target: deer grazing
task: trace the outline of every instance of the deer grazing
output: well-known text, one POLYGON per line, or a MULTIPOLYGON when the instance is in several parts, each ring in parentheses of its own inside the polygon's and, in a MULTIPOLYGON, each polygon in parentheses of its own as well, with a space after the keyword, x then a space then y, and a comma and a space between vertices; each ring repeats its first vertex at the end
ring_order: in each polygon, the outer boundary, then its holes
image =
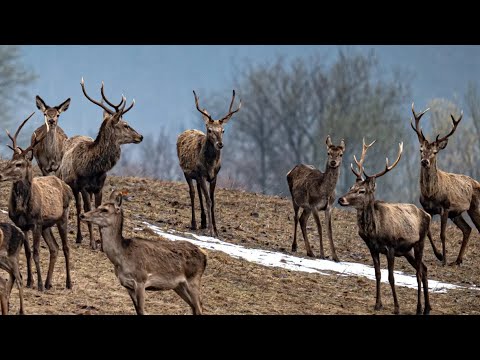
POLYGON ((45 124, 36 129, 31 139, 32 145, 35 141, 35 137, 44 137, 43 141, 36 146, 33 151, 33 155, 36 160, 38 165, 44 176, 55 174, 59 167, 64 153, 64 141, 68 138, 61 127, 57 125, 60 114, 68 109, 70 104, 70 98, 69 98, 59 105, 54 107, 51 107, 46 104, 41 97, 37 95, 36 98, 36 104, 38 109, 41 110, 44 115, 45 124))
MULTIPOLYGON (((109 109, 103 102, 99 102, 91 98, 86 92, 83 77, 81 83, 82 91, 87 99, 104 110, 102 123, 97 136, 95 140, 85 136, 75 136, 65 141, 65 153, 57 175, 62 179, 72 188, 75 199, 77 215, 77 226, 76 243, 81 243, 82 239, 80 218, 81 210, 80 194, 82 195, 85 211, 91 211, 91 195, 95 195, 95 208, 102 203, 102 191, 108 171, 112 169, 120 158, 121 152, 120 145, 131 143, 139 144, 144 138, 136 131, 122 118, 135 105, 135 101, 126 109, 126 100, 124 96, 118 105, 113 104, 105 97, 103 82, 101 88, 101 94, 104 101, 115 110, 109 109)), ((88 223, 91 249, 96 249, 91 223, 88 223)))
POLYGON ((333 145, 329 135, 326 140, 328 155, 326 169, 324 173, 312 166, 303 164, 297 165, 287 173, 287 180, 292 199, 294 211, 294 233, 292 247, 293 252, 297 252, 297 226, 299 220, 308 256, 313 257, 314 253, 311 249, 308 239, 306 225, 309 217, 312 212, 316 223, 319 235, 320 247, 320 258, 325 259, 322 238, 322 229, 318 213, 321 210, 325 211, 325 216, 327 229, 333 260, 337 262, 339 261, 334 245, 332 235, 332 231, 331 216, 335 199, 335 188, 339 177, 343 154, 345 150, 345 141, 342 139, 339 146, 333 145), (298 216, 299 208, 303 209, 300 220, 298 216))
POLYGON ((8 285, 2 277, 0 277, 0 299, 2 312, 2 316, 8 314, 8 306, 10 295, 15 282, 19 291, 20 305, 19 314, 24 314, 23 295, 23 284, 21 275, 19 269, 18 259, 21 248, 25 241, 24 234, 19 229, 12 225, 7 223, 0 223, 0 268, 8 272, 9 276, 8 285))
MULTIPOLYGON (((442 244, 442 255, 434 248, 435 255, 445 266, 446 262, 446 228, 448 217, 463 232, 463 238, 459 254, 455 262, 449 265, 461 265, 470 236, 471 227, 461 214, 466 211, 476 227, 480 232, 480 183, 465 175, 444 172, 438 168, 436 158, 439 151, 445 149, 448 143, 448 139, 455 131, 463 116, 463 112, 457 121, 451 114, 453 125, 451 131, 445 136, 437 135, 436 140, 432 142, 428 141, 419 125, 420 118, 430 109, 427 109, 419 114, 415 113, 413 102, 412 111, 415 121, 415 125, 411 122, 412 128, 417 135, 420 146, 421 167, 420 174, 420 187, 421 191, 420 202, 423 208, 432 216, 439 214, 441 218, 441 226, 440 237, 442 244)), ((431 232, 428 235, 433 245, 431 238, 431 232)))
POLYGON ((93 210, 81 215, 81 219, 98 225, 102 234, 104 252, 115 267, 115 272, 122 286, 126 288, 132 300, 138 315, 144 315, 145 290, 159 291, 172 289, 185 301, 189 304, 194 314, 202 315, 202 305, 200 297, 201 283, 201 278, 206 268, 207 256, 201 249, 187 241, 171 241, 160 238, 152 240, 135 237, 131 239, 124 238, 122 234, 123 226, 122 192, 113 190, 109 200, 93 210))
POLYGON ((177 153, 181 167, 189 187, 192 211, 191 230, 197 230, 194 205, 195 191, 192 180, 196 180, 197 188, 201 210, 201 229, 207 228, 206 219, 208 216, 208 230, 211 236, 218 236, 214 213, 215 204, 214 195, 217 176, 221 166, 221 150, 223 147, 223 140, 224 126, 241 107, 241 100, 237 109, 232 111, 235 98, 235 92, 234 89, 229 109, 228 114, 219 120, 213 120, 209 113, 204 109, 200 109, 197 94, 193 91, 197 110, 201 113, 206 126, 206 134, 198 130, 186 130, 178 136, 177 143, 177 153), (205 198, 207 209, 207 217, 205 214, 202 197, 202 193, 205 198), (207 180, 210 184, 210 192, 207 187, 207 180))
POLYGON ((345 195, 338 199, 338 203, 342 206, 350 206, 356 209, 359 234, 369 248, 374 263, 376 282, 376 298, 375 311, 383 308, 381 299, 380 286, 381 275, 379 253, 386 254, 388 264, 389 282, 391 286, 394 302, 394 314, 400 313, 395 289, 394 272, 394 265, 395 257, 404 256, 411 265, 415 268, 418 286, 417 315, 422 313, 421 295, 422 281, 423 283, 425 303, 424 314, 429 314, 431 308, 429 300, 428 287, 427 268, 422 260, 425 240, 430 227, 431 217, 428 213, 412 204, 386 203, 382 201, 375 200, 376 179, 390 171, 399 163, 403 150, 403 143, 399 143, 399 153, 394 163, 390 165, 387 157, 385 170, 371 176, 365 174, 363 164, 367 150, 375 141, 368 145, 363 141, 363 147, 360 162, 354 157, 358 170, 357 172, 351 164, 351 170, 356 176, 356 182, 345 195))
POLYGON ((64 182, 55 176, 45 176, 33 178, 32 162, 32 150, 44 139, 35 137, 34 143, 24 150, 17 146, 17 136, 24 125, 31 117, 33 113, 23 121, 13 136, 7 131, 8 135, 12 141, 12 146, 8 146, 13 150, 13 155, 0 172, 0 181, 13 181, 9 203, 9 217, 25 234, 26 241, 28 241, 27 232, 31 229, 33 236, 33 256, 36 267, 38 280, 38 291, 44 291, 39 260, 40 239, 42 235, 49 249, 50 255, 49 269, 45 283, 45 289, 50 289, 54 267, 58 255, 58 245, 50 228, 56 224, 61 238, 66 268, 66 287, 71 290, 71 284, 69 260, 69 250, 67 238, 69 204, 73 197, 70 187, 64 182))

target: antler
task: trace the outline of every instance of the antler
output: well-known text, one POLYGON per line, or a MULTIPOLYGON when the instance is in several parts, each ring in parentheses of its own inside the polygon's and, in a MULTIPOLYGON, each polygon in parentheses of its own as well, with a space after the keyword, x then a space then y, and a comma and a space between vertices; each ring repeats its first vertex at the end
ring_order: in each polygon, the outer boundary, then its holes
POLYGON ((358 172, 356 172, 353 166, 353 164, 351 164, 351 168, 352 172, 356 175, 358 180, 363 180, 362 176, 363 170, 363 163, 365 160, 365 156, 368 149, 369 148, 377 141, 375 140, 371 143, 368 145, 366 145, 364 137, 363 139, 362 153, 361 156, 360 161, 357 160, 355 154, 354 156, 354 160, 357 165, 358 169, 358 172))
POLYGON ((33 116, 35 112, 34 112, 28 116, 21 124, 18 128, 13 137, 11 135, 7 129, 6 132, 8 136, 12 141, 12 147, 9 147, 12 149, 13 147, 14 152, 17 147, 17 142, 16 144, 17 137, 20 131, 28 120, 33 116))
POLYGON ((414 104, 412 101, 412 111, 415 121, 415 126, 413 125, 412 118, 410 123, 412 128, 416 133, 419 141, 421 143, 426 140, 426 137, 425 137, 421 128, 419 130, 419 122, 421 118, 430 108, 428 108, 419 114, 416 114, 414 108, 414 104))
MULTIPOLYGON (((109 109, 102 103, 100 103, 96 101, 89 97, 90 96, 86 93, 84 81, 83 76, 81 80, 81 85, 83 93, 84 93, 85 97, 93 103, 99 106, 105 110, 105 111, 111 115, 113 115, 113 112, 109 109)), ((125 99, 122 95, 122 102, 124 102, 124 98, 125 99)))
POLYGON ((23 150, 22 149, 22 154, 26 154, 31 150, 43 140, 47 134, 47 132, 46 132, 39 138, 37 138, 37 135, 35 131, 34 133, 34 140, 33 144, 30 145, 27 149, 23 150))
POLYGON ((387 157, 386 160, 386 165, 384 170, 372 176, 365 174, 365 172, 363 172, 366 177, 369 178, 377 178, 382 176, 394 168, 398 163, 400 159, 403 152, 403 142, 399 143, 399 152, 397 158, 393 164, 389 166, 389 162, 387 157))
POLYGON ((455 132, 457 127, 461 120, 463 116, 463 111, 462 109, 461 114, 458 120, 455 120, 454 116, 451 113, 451 117, 453 124, 453 126, 450 132, 445 136, 439 139, 439 136, 441 135, 437 135, 436 140, 437 143, 439 143, 445 140, 449 137, 455 132))
MULTIPOLYGON (((200 109, 198 101, 198 98, 194 90, 193 89, 193 93, 195 98, 195 102, 197 110, 205 116, 211 121, 213 122, 214 121, 209 114, 205 111, 200 109)), ((233 100, 232 101, 233 103, 233 100)))
MULTIPOLYGON (((122 98, 119 104, 117 105, 115 105, 109 101, 106 97, 104 93, 104 83, 102 80, 101 90, 101 94, 103 99, 108 105, 112 107, 118 112, 119 108, 123 103, 125 99, 122 94, 122 98)), ((82 77, 82 81, 83 83, 83 79, 82 77)))
POLYGON ((229 109, 229 113, 226 116, 219 120, 221 124, 222 123, 228 121, 232 115, 239 111, 241 107, 241 100, 240 100, 238 108, 234 111, 232 111, 233 103, 234 105, 235 95, 235 90, 233 90, 232 100, 231 101, 229 109))
MULTIPOLYGON (((133 99, 132 103, 127 109, 123 110, 121 114, 122 116, 130 110, 135 104, 135 99, 133 99)), ((124 109, 126 102, 126 100, 125 103, 123 107, 124 109)))

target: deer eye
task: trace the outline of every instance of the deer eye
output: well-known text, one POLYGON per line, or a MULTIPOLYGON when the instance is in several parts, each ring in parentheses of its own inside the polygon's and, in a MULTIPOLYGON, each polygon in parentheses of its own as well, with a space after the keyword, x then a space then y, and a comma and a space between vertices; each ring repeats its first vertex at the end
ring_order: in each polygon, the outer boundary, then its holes
POLYGON ((358 192, 360 194, 364 194, 365 193, 365 189, 361 188, 363 189, 359 189, 358 192))
POLYGON ((104 208, 103 209, 102 207, 101 212, 108 212, 108 210, 104 208))
POLYGON ((125 128, 129 128, 129 125, 125 124, 124 127, 125 128))
POLYGON ((15 164, 16 167, 20 167, 23 165, 20 163, 15 164))
POLYGON ((226 130, 222 129, 222 133, 226 132, 224 131, 226 130))
POLYGON ((208 133, 212 133, 212 130, 210 129, 208 129, 208 133))
POLYGON ((338 155, 341 157, 343 157, 343 153, 342 153, 338 155))

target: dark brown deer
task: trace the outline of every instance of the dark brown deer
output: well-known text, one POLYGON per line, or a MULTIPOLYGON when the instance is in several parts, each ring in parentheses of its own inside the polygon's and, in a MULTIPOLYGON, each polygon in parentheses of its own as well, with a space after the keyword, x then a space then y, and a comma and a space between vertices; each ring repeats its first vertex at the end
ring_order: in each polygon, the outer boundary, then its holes
POLYGON ((204 251, 187 241, 177 241, 173 242, 165 239, 159 238, 152 240, 140 238, 124 238, 122 234, 123 224, 122 193, 118 191, 112 191, 109 200, 94 210, 81 215, 82 220, 96 224, 100 227, 104 244, 104 252, 115 267, 115 272, 122 286, 126 288, 132 300, 138 315, 144 315, 145 290, 161 291, 166 290, 173 290, 185 301, 189 304, 194 315, 202 315, 202 304, 200 296, 201 286, 201 279, 206 267, 207 257, 204 251))
MULTIPOLYGON (((423 208, 432 216, 439 214, 441 218, 441 228, 440 237, 442 244, 442 255, 434 248, 435 255, 445 266, 446 262, 446 226, 449 217, 462 232, 463 238, 459 254, 455 262, 449 265, 461 265, 470 236, 471 227, 462 216, 462 212, 467 212, 476 227, 480 232, 480 183, 465 175, 450 173, 440 170, 437 166, 437 154, 447 146, 449 137, 454 133, 463 116, 463 112, 457 121, 451 114, 453 125, 451 131, 445 136, 437 135, 436 140, 432 142, 428 141, 419 125, 420 118, 430 109, 428 109, 416 115, 412 102, 412 111, 415 121, 415 125, 411 122, 412 129, 416 132, 420 146, 421 169, 420 174, 420 187, 421 191, 420 202, 423 208)), ((429 233, 429 237, 433 245, 431 233, 429 233)))
POLYGON ((399 153, 394 163, 390 166, 387 157, 385 169, 377 174, 369 176, 364 172, 363 164, 367 150, 373 143, 367 146, 363 140, 363 148, 360 162, 354 157, 358 167, 357 172, 351 164, 352 171, 356 176, 356 182, 345 195, 338 199, 338 203, 342 206, 349 206, 355 208, 357 212, 357 223, 360 236, 369 248, 374 263, 376 282, 376 298, 375 311, 383 308, 381 299, 380 286, 381 275, 379 253, 386 254, 388 264, 389 282, 391 286, 394 302, 394 313, 399 314, 399 306, 395 290, 394 271, 394 265, 395 257, 404 256, 411 265, 415 268, 418 286, 417 301, 417 315, 422 313, 421 295, 422 281, 423 285, 425 302, 424 314, 429 314, 431 307, 429 302, 427 268, 422 260, 425 240, 430 227, 431 217, 428 213, 412 204, 391 203, 375 200, 376 179, 384 175, 397 165, 403 152, 403 143, 399 143, 399 153))
POLYGON ((186 130, 178 136, 177 143, 177 153, 181 167, 189 187, 192 211, 191 229, 196 231, 197 225, 196 225, 194 205, 195 191, 192 180, 196 180, 197 188, 201 210, 201 229, 207 228, 206 219, 208 216, 208 229, 210 236, 218 236, 218 233, 215 220, 215 204, 214 195, 217 176, 221 166, 221 150, 223 147, 223 140, 224 126, 241 107, 241 100, 237 109, 232 111, 235 98, 235 90, 233 93, 229 109, 228 114, 219 120, 214 120, 205 109, 200 109, 197 94, 193 91, 197 110, 202 114, 206 127, 206 134, 198 130, 186 130), (205 198, 207 209, 207 217, 205 214, 202 197, 202 192, 205 198), (207 187, 207 180, 210 184, 210 192, 207 187))
POLYGON ((25 241, 24 234, 17 228, 14 225, 6 223, 0 223, 0 268, 8 272, 9 276, 9 280, 6 284, 4 279, 0 277, 0 299, 3 316, 4 315, 8 314, 8 305, 10 296, 14 283, 17 285, 19 292, 20 306, 19 313, 24 315, 23 292, 23 285, 22 278, 20 273, 18 260, 22 245, 25 241))
POLYGON ((68 138, 61 127, 57 125, 60 114, 68 109, 70 104, 70 98, 69 98, 59 105, 54 107, 51 107, 46 104, 41 97, 37 95, 36 98, 36 104, 39 110, 41 110, 44 115, 45 124, 36 129, 31 139, 32 145, 35 141, 35 137, 44 137, 43 141, 36 146, 33 151, 33 155, 36 160, 38 165, 44 176, 55 174, 59 167, 64 153, 64 141, 68 138))
POLYGON ((339 262, 335 249, 332 234, 331 214, 333 209, 332 206, 335 200, 335 188, 339 177, 343 154, 345 150, 345 143, 343 138, 339 146, 334 146, 329 135, 326 141, 328 155, 326 169, 324 173, 310 165, 301 164, 297 165, 287 173, 287 180, 292 199, 294 211, 294 233, 292 247, 293 252, 297 252, 297 227, 299 219, 298 215, 299 207, 303 209, 300 219, 300 224, 308 256, 314 257, 314 253, 311 249, 308 239, 306 227, 307 221, 312 212, 316 223, 319 235, 320 247, 320 258, 325 259, 322 237, 322 229, 318 213, 318 211, 325 211, 325 218, 333 261, 339 262))
POLYGON ((27 232, 31 230, 33 235, 33 256, 36 266, 38 281, 38 290, 43 292, 43 286, 39 258, 40 239, 42 235, 49 249, 50 255, 49 268, 44 288, 50 289, 54 267, 58 254, 58 245, 50 228, 56 224, 61 238, 66 268, 66 287, 71 290, 71 284, 69 260, 69 250, 67 238, 69 205, 73 196, 70 187, 56 176, 45 176, 33 178, 32 163, 32 151, 44 138, 36 138, 33 144, 24 150, 17 146, 17 137, 21 129, 34 113, 32 113, 19 127, 13 136, 7 131, 8 135, 12 141, 13 156, 0 172, 0 181, 13 181, 9 203, 9 217, 24 233, 28 242, 27 232))
MULTIPOLYGON (((120 145, 131 143, 139 144, 144 138, 136 131, 122 118, 135 104, 134 99, 130 106, 126 108, 126 100, 123 96, 120 104, 114 105, 105 97, 103 82, 101 88, 101 94, 104 101, 115 110, 110 109, 104 104, 92 99, 86 92, 83 77, 81 83, 82 91, 87 99, 104 110, 103 121, 95 140, 85 136, 75 136, 67 140, 65 144, 65 153, 57 175, 62 179, 72 188, 75 199, 77 215, 77 226, 76 243, 81 243, 82 239, 80 216, 81 210, 80 194, 82 194, 85 211, 91 211, 91 195, 95 195, 95 208, 102 203, 102 191, 108 171, 112 169, 120 158, 121 152, 120 145)), ((90 245, 93 250, 97 247, 93 235, 92 226, 89 222, 90 245)))

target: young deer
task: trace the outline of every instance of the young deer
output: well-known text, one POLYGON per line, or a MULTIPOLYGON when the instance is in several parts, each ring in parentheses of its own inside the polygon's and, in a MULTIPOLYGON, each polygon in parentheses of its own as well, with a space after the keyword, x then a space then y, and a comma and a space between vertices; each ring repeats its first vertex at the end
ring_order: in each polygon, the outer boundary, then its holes
POLYGON ((26 240, 28 241, 27 233, 30 229, 33 235, 34 259, 36 267, 38 280, 38 291, 44 291, 39 260, 39 251, 40 239, 42 235, 49 249, 50 255, 49 267, 45 286, 46 290, 50 288, 55 263, 58 255, 58 245, 50 228, 56 224, 62 241, 62 246, 65 258, 66 272, 66 288, 71 289, 69 258, 69 249, 67 239, 69 205, 73 196, 70 187, 64 182, 55 176, 45 176, 33 178, 32 163, 32 151, 44 138, 36 138, 33 144, 25 150, 17 146, 17 137, 21 129, 34 113, 32 113, 19 127, 13 137, 6 131, 13 143, 10 147, 13 151, 13 157, 0 172, 0 181, 13 181, 9 203, 9 217, 25 234, 26 240))
POLYGON ((177 241, 173 242, 160 238, 153 240, 139 238, 127 239, 122 236, 123 225, 122 192, 112 191, 109 200, 94 210, 81 215, 81 220, 99 225, 104 245, 104 252, 115 267, 115 273, 121 283, 127 290, 132 300, 138 315, 144 315, 145 290, 159 291, 172 289, 185 301, 189 304, 194 314, 198 315, 202 314, 202 305, 200 297, 201 283, 201 278, 206 268, 207 256, 200 248, 186 241, 177 241))
POLYGON ((228 114, 219 120, 214 120, 205 109, 200 109, 195 91, 193 91, 197 110, 202 114, 206 127, 207 133, 205 134, 198 130, 186 130, 178 136, 177 143, 177 153, 181 167, 189 187, 192 211, 191 230, 197 230, 194 207, 195 190, 193 184, 193 180, 196 180, 197 188, 201 210, 201 230, 207 227, 204 207, 202 197, 202 192, 206 200, 208 223, 208 230, 211 236, 218 236, 214 210, 215 206, 214 195, 217 175, 221 167, 221 150, 223 147, 223 141, 224 125, 229 121, 233 114, 239 111, 241 107, 241 100, 237 109, 232 111, 235 98, 235 90, 233 93, 229 109, 228 114), (210 184, 210 192, 207 187, 207 180, 210 184))
POLYGON ((35 141, 35 137, 44 137, 43 141, 36 146, 33 151, 33 155, 36 160, 38 165, 44 176, 55 174, 59 167, 64 153, 64 141, 68 138, 61 127, 58 124, 58 119, 61 113, 67 110, 70 104, 70 98, 69 98, 59 105, 54 107, 51 107, 46 104, 41 97, 37 95, 36 98, 36 104, 38 109, 41 110, 44 115, 45 124, 36 129, 31 139, 32 145, 35 141))
MULTIPOLYGON (((119 105, 113 105, 104 94, 104 86, 102 81, 101 92, 103 100, 115 110, 110 109, 104 104, 91 99, 86 92, 83 77, 81 83, 82 90, 86 98, 103 109, 103 121, 95 140, 85 136, 75 136, 65 141, 65 153, 57 175, 62 179, 72 188, 75 199, 77 215, 77 226, 76 243, 81 243, 82 239, 80 218, 81 210, 80 194, 82 194, 85 211, 91 211, 91 205, 90 196, 95 195, 95 208, 102 203, 102 191, 108 171, 112 169, 120 158, 121 152, 120 145, 131 143, 138 144, 143 140, 143 136, 133 129, 127 122, 123 120, 123 116, 134 106, 135 100, 125 110, 126 100, 123 96, 119 105)), ((88 223, 91 249, 96 249, 91 223, 88 223)))
MULTIPOLYGON (((411 122, 412 128, 417 135, 420 146, 421 169, 420 174, 420 187, 421 191, 420 202, 423 208, 432 216, 439 214, 441 218, 441 229, 440 236, 442 244, 442 255, 434 248, 435 255, 445 266, 446 262, 446 228, 448 217, 463 232, 463 238, 461 247, 456 261, 449 265, 461 265, 470 236, 471 228, 461 214, 466 211, 476 227, 480 232, 480 183, 468 176, 445 172, 438 168, 436 158, 438 152, 447 146, 449 137, 454 133, 463 116, 463 112, 457 121, 451 114, 453 126, 450 132, 445 136, 441 138, 437 135, 436 140, 432 142, 428 141, 419 127, 420 118, 430 109, 428 109, 417 115, 412 102, 412 111, 415 121, 415 125, 411 122)), ((431 233, 428 233, 429 238, 433 244, 431 233)))
POLYGON ((399 306, 396 295, 394 277, 394 265, 395 257, 404 256, 416 270, 416 274, 418 286, 417 301, 417 314, 421 314, 422 310, 421 297, 421 288, 423 283, 425 303, 424 314, 429 314, 431 308, 429 300, 428 287, 427 268, 422 260, 425 240, 430 227, 431 215, 411 204, 386 203, 382 201, 375 200, 376 179, 384 175, 397 165, 401 157, 404 143, 400 143, 398 157, 390 167, 387 157, 385 169, 377 174, 369 176, 364 172, 363 164, 367 150, 373 143, 367 146, 363 140, 363 148, 360 161, 353 157, 358 167, 358 173, 351 164, 351 170, 356 176, 356 182, 345 195, 338 199, 338 203, 342 206, 351 206, 357 210, 357 223, 360 237, 364 240, 370 251, 374 263, 376 282, 376 298, 375 311, 383 308, 381 299, 380 288, 381 275, 379 253, 386 254, 388 264, 389 282, 391 286, 394 302, 394 313, 399 314, 399 306), (365 174, 365 179, 361 176, 365 174))
POLYGON ((338 180, 342 158, 345 148, 345 143, 343 138, 339 146, 333 145, 329 135, 326 140, 328 155, 326 169, 324 173, 312 166, 303 164, 297 165, 287 173, 287 180, 291 194, 294 211, 294 233, 292 247, 293 252, 297 252, 297 241, 296 237, 297 233, 298 217, 299 207, 304 208, 300 217, 300 224, 308 256, 313 257, 314 255, 312 251, 308 240, 306 226, 309 217, 312 212, 316 223, 319 235, 320 247, 320 258, 325 259, 322 238, 322 229, 318 213, 318 211, 325 211, 325 216, 327 229, 333 260, 337 262, 340 260, 336 254, 332 236, 331 214, 333 209, 332 205, 335 200, 335 188, 338 180))
POLYGON ((20 306, 19 313, 24 315, 23 294, 23 285, 22 278, 20 273, 18 260, 22 245, 25 241, 24 234, 17 228, 13 225, 6 223, 0 223, 0 268, 8 272, 9 274, 9 280, 7 284, 1 276, 0 279, 0 299, 3 316, 4 315, 8 314, 8 306, 10 295, 15 282, 19 290, 20 306))

